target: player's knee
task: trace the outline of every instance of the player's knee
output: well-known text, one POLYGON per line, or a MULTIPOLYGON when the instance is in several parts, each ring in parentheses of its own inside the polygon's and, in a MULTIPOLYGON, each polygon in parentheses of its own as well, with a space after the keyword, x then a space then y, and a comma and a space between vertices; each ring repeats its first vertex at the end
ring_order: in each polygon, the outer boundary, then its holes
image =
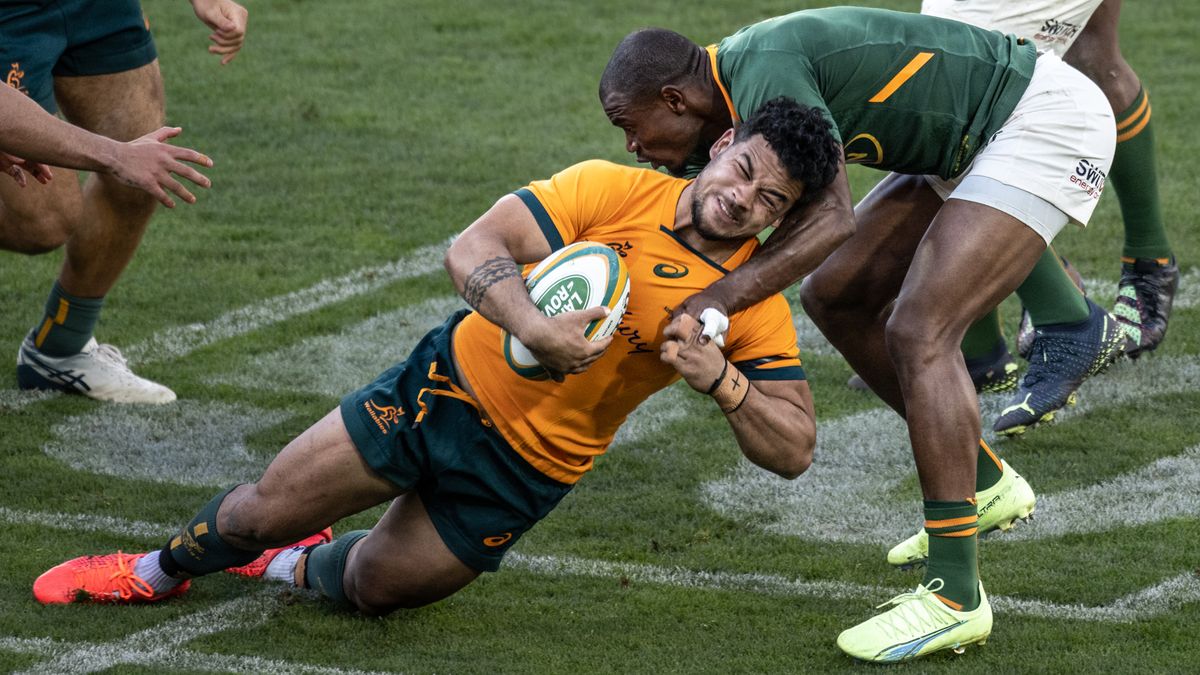
POLYGON ((259 491, 256 484, 246 484, 228 495, 219 513, 219 526, 221 536, 235 546, 252 549, 282 545, 290 542, 303 535, 297 535, 286 504, 275 504, 273 500, 259 491))
POLYGON ((443 594, 434 594, 407 579, 398 580, 384 569, 356 566, 355 572, 347 581, 345 588, 346 596, 358 611, 369 616, 385 616, 402 609, 416 609, 433 603, 442 598, 443 594))
POLYGON ((17 217, 4 225, 8 231, 5 237, 6 247, 16 252, 32 255, 38 255, 56 250, 66 244, 74 228, 75 224, 70 214, 47 210, 37 214, 17 220, 17 217))
POLYGON ((826 279, 817 272, 805 279, 800 289, 801 302, 806 314, 819 325, 826 325, 835 321, 844 320, 847 315, 862 313, 864 306, 862 297, 857 300, 850 298, 849 289, 842 284, 826 279))
POLYGON ((885 325, 885 335, 887 347, 892 360, 899 370, 906 364, 918 365, 925 363, 929 357, 937 355, 944 347, 939 339, 945 332, 943 323, 923 314, 912 312, 894 311, 885 325))

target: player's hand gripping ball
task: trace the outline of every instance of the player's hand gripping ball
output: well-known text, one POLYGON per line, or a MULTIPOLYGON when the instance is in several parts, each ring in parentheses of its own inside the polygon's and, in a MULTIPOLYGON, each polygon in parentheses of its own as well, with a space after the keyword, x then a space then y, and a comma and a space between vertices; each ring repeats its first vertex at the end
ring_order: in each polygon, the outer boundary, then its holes
MULTIPOLYGON (((571 311, 579 311, 605 305, 610 311, 607 317, 590 322, 586 327, 584 336, 593 342, 605 339, 615 332, 626 309, 630 288, 628 270, 619 255, 606 245, 588 241, 576 242, 554 252, 531 270, 525 280, 534 304, 548 317, 571 311)), ((546 380, 550 375, 526 347, 506 330, 502 330, 502 348, 507 364, 522 377, 534 380, 546 380)))

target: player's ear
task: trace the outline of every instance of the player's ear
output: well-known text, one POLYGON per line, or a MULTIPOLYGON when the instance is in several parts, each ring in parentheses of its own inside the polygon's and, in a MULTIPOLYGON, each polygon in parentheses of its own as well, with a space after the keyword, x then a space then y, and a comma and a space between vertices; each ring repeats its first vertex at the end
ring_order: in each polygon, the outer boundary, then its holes
POLYGON ((710 148, 710 160, 714 159, 734 142, 735 129, 731 128, 724 132, 710 148))
POLYGON ((686 114, 688 106, 685 94, 682 89, 674 85, 669 84, 662 87, 660 91, 660 97, 670 111, 678 115, 686 114))

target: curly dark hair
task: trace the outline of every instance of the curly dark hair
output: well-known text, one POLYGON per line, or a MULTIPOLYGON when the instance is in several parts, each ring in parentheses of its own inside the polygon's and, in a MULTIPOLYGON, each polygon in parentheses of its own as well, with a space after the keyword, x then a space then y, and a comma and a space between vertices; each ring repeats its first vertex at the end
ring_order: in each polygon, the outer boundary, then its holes
POLYGON ((832 134, 832 126, 821 110, 801 104, 786 96, 780 96, 765 103, 738 127, 734 138, 735 143, 760 134, 779 158, 791 178, 802 181, 806 187, 799 203, 806 203, 816 198, 832 181, 837 173, 841 147, 832 134))

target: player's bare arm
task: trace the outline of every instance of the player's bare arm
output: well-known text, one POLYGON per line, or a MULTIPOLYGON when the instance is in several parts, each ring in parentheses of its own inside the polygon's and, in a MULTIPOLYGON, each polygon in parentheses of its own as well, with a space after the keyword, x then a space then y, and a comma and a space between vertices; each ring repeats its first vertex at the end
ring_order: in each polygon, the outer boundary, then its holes
POLYGON ((815 423, 811 393, 805 380, 751 381, 728 361, 714 342, 701 336, 699 323, 689 315, 681 314, 665 328, 660 358, 675 368, 694 390, 712 396, 721 408, 744 455, 754 464, 788 479, 796 478, 810 466, 815 442, 815 423))
POLYGON ((604 353, 612 338, 590 343, 584 336, 586 324, 607 314, 603 307, 577 312, 568 312, 549 318, 543 315, 532 302, 519 271, 519 265, 540 260, 551 253, 550 247, 530 211, 517 197, 510 195, 500 200, 456 239, 446 254, 445 266, 461 296, 485 318, 507 330, 531 351, 540 363, 561 379, 562 374, 580 374, 604 353))
POLYGON ((744 309, 792 285, 814 270, 854 232, 853 204, 843 161, 839 160, 837 176, 817 199, 794 208, 783 218, 780 225, 751 259, 720 281, 688 299, 682 306, 682 311, 696 317, 706 308, 713 307, 727 316, 744 309))
POLYGON ((196 198, 172 173, 205 188, 211 185, 210 180, 185 162, 211 168, 212 160, 193 149, 168 145, 166 141, 182 132, 179 127, 164 127, 125 144, 84 130, 47 113, 26 96, 10 88, 2 88, 0 92, 0 150, 11 154, 7 160, 0 158, 0 167, 23 185, 23 178, 18 167, 22 167, 42 183, 48 182, 53 176, 46 164, 110 174, 125 184, 145 191, 169 208, 176 206, 168 191, 189 203, 194 203, 196 198))
POLYGON ((221 56, 221 65, 226 65, 234 59, 244 43, 249 12, 242 6, 231 0, 191 0, 196 17, 213 30, 208 39, 214 44, 209 46, 208 52, 221 56))

